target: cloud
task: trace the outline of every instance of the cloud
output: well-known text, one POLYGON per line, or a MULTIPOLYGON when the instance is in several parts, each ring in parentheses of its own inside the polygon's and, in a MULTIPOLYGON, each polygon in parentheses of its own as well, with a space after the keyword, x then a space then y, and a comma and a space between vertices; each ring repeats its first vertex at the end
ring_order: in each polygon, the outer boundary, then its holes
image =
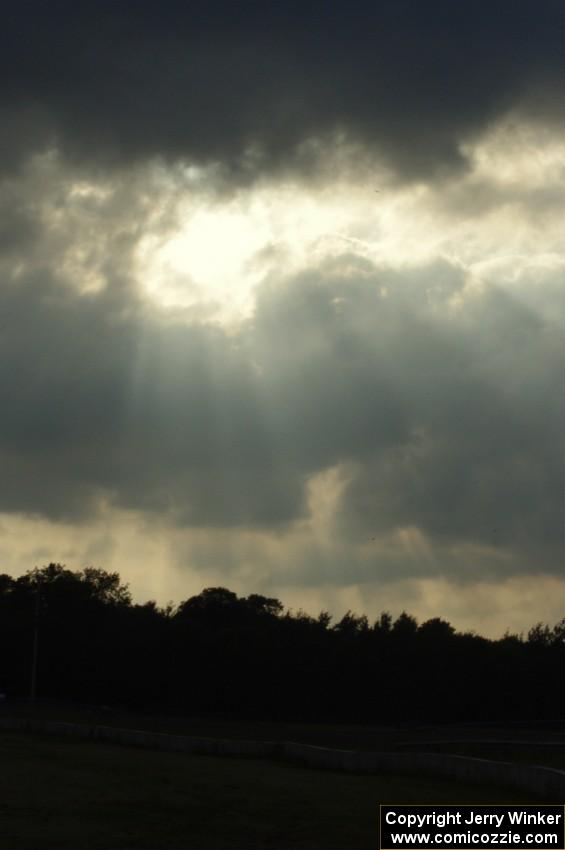
POLYGON ((253 315, 234 326, 222 325, 192 313, 162 310, 147 300, 137 279, 136 249, 145 232, 166 232, 170 217, 147 202, 149 173, 130 172, 112 185, 89 185, 68 171, 63 191, 59 166, 43 162, 19 183, 18 203, 10 204, 15 184, 8 184, 0 199, 9 213, 6 226, 15 234, 2 258, 0 379, 6 401, 0 424, 0 453, 4 471, 0 510, 84 523, 115 509, 152 516, 181 529, 238 529, 243 533, 286 534, 304 585, 330 578, 333 583, 425 574, 461 576, 532 570, 559 571, 562 560, 563 401, 556 390, 565 365, 562 337, 551 318, 564 310, 553 267, 535 276, 536 296, 533 303, 527 265, 513 288, 479 283, 459 264, 445 260, 397 268, 347 253, 316 261, 300 274, 271 271, 257 292, 253 315), (340 476, 331 514, 315 545, 307 540, 324 487, 311 488, 334 469, 340 476), (317 556, 322 536, 332 545, 317 556), (31 188, 41 175, 42 194, 31 188), (300 545, 291 539, 302 528, 300 545))
POLYGON ((557 388, 565 363, 565 349, 559 329, 518 300, 494 286, 458 299, 465 285, 461 270, 441 264, 401 274, 383 268, 353 280, 343 273, 333 278, 328 272, 293 281, 281 296, 280 291, 263 307, 260 297, 257 324, 268 333, 274 362, 271 374, 281 400, 280 421, 287 417, 288 441, 307 463, 348 464, 350 479, 341 504, 340 523, 354 535, 382 535, 401 528, 419 528, 431 541, 474 544, 525 552, 539 546, 544 555, 543 568, 557 567, 562 505, 560 493, 564 458, 559 430, 565 411, 557 388), (279 346, 267 316, 274 300, 278 332, 287 347, 279 346), (379 290, 386 284, 386 298, 379 290))
POLYGON ((298 169, 304 174, 318 173, 330 150, 341 144, 382 157, 401 179, 425 179, 466 167, 465 145, 511 110, 531 114, 537 120, 560 121, 565 62, 560 39, 565 13, 560 3, 495 1, 487 10, 472 3, 430 2, 359 2, 353 11, 348 3, 273 4, 216 2, 183 4, 169 0, 156 11, 150 3, 60 3, 48 6, 35 0, 13 6, 3 28, 0 55, 0 107, 6 134, 0 161, 6 171, 34 152, 55 145, 72 160, 114 167, 154 157, 220 165, 226 175, 241 182, 298 169))
POLYGON ((565 10, 557 2, 495 3, 410 2, 275 4, 248 2, 45 4, 25 0, 11 9, 0 35, 0 118, 6 131, 0 143, 0 450, 0 552, 16 572, 49 560, 121 570, 138 594, 177 599, 213 583, 278 596, 295 607, 368 610, 411 608, 422 617, 443 615, 468 628, 483 619, 490 633, 530 623, 523 596, 535 594, 533 619, 558 619, 563 559, 564 402, 559 391, 565 366, 562 225, 565 210, 562 96, 565 64, 561 41, 565 10))

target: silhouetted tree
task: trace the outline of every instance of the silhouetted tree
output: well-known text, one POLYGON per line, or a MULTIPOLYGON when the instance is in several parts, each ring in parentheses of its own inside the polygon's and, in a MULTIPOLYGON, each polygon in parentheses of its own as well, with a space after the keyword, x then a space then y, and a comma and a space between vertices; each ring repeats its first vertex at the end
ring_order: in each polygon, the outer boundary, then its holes
POLYGON ((35 619, 39 613, 38 697, 127 706, 153 711, 191 714, 374 723, 399 721, 553 719, 561 710, 563 685, 556 671, 562 669, 565 653, 565 617, 552 628, 540 622, 531 628, 526 638, 508 633, 495 642, 471 633, 458 633, 449 622, 435 616, 419 625, 414 617, 403 611, 395 620, 384 611, 370 627, 366 616, 349 611, 332 626, 330 615, 323 610, 316 618, 303 611, 285 611, 279 599, 252 593, 243 598, 223 587, 209 587, 175 606, 160 607, 153 601, 136 605, 118 574, 91 567, 75 572, 55 562, 15 579, 0 573, 0 683, 11 697, 28 697, 35 619), (551 699, 541 699, 551 682, 551 699))

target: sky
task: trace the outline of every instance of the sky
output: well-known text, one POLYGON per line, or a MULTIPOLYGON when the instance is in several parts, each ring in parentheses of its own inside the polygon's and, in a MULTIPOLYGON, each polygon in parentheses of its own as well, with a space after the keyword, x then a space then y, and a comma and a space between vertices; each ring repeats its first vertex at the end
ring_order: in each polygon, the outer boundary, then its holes
POLYGON ((292 610, 400 614, 446 618, 457 628, 495 637, 565 617, 565 106, 565 6, 556 0, 470 2, 399 0, 297 2, 41 2, 8 3, 0 38, 0 570, 15 575, 56 560, 76 570, 90 565, 121 573, 137 601, 178 602, 212 585, 277 597, 292 610))

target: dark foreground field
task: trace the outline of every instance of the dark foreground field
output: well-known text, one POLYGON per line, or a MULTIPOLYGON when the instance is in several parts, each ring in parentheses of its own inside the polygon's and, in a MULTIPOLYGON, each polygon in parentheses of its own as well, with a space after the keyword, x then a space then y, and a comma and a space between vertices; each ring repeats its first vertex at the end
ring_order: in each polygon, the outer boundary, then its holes
POLYGON ((378 803, 527 802, 526 798, 510 792, 415 778, 359 776, 309 770, 271 762, 178 755, 34 736, 1 733, 0 738, 0 847, 4 850, 200 850, 252 850, 258 848, 305 850, 375 850, 378 840, 378 803))

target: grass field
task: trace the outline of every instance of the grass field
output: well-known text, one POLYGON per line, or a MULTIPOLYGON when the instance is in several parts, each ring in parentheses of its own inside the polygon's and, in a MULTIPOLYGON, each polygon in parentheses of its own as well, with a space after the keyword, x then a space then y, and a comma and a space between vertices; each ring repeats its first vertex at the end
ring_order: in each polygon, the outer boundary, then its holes
POLYGON ((4 850, 204 850, 252 850, 265 847, 274 850, 374 850, 378 842, 378 804, 386 802, 407 803, 486 803, 529 802, 523 796, 506 791, 415 778, 358 776, 309 770, 267 761, 202 757, 146 751, 32 735, 1 733, 0 738, 0 847, 4 850))

